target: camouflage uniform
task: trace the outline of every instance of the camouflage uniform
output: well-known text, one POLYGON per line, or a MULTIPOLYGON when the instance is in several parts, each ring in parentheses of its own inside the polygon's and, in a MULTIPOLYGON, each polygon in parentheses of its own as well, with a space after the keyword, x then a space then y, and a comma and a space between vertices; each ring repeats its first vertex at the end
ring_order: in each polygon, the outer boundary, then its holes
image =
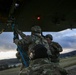
POLYGON ((49 34, 48 33, 45 37, 49 44, 50 49, 52 54, 51 58, 51 62, 58 63, 59 63, 59 58, 60 52, 62 52, 63 51, 61 46, 56 42, 51 41, 53 40, 53 39, 52 35, 49 34))
POLYGON ((51 58, 51 62, 57 67, 61 74, 62 75, 67 75, 68 73, 66 70, 59 65, 59 61, 60 57, 59 59, 60 52, 62 52, 63 51, 61 46, 56 42, 51 41, 53 40, 53 39, 52 35, 48 34, 45 36, 46 41, 47 40, 48 41, 50 49, 52 54, 51 58))
POLYGON ((51 61, 46 58, 42 58, 40 59, 36 59, 31 61, 29 67, 28 68, 24 68, 20 74, 21 75, 61 75, 59 68, 60 67, 58 67, 52 63, 50 62, 51 61))
POLYGON ((41 32, 41 28, 39 26, 35 26, 31 28, 32 32, 32 34, 30 36, 26 35, 19 30, 17 30, 17 33, 23 38, 21 40, 17 39, 14 40, 15 44, 17 45, 21 45, 22 46, 27 45, 28 49, 25 49, 28 50, 29 53, 36 44, 41 44, 45 45, 45 46, 47 50, 47 52, 50 56, 51 54, 51 52, 47 41, 42 37, 41 32))
POLYGON ((55 42, 52 42, 48 45, 50 45, 51 52, 52 53, 51 60, 53 62, 59 63, 59 57, 60 59, 59 55, 60 57, 60 52, 62 52, 62 48, 59 44, 55 42), (52 50, 51 48, 52 46, 53 48, 52 50))
POLYGON ((26 46, 29 48, 25 49, 27 52, 30 59, 31 57, 30 58, 31 51, 32 51, 34 46, 37 44, 41 44, 45 45, 45 46, 47 50, 48 55, 50 56, 51 54, 48 43, 42 36, 41 33, 41 28, 39 26, 35 26, 31 28, 31 30, 32 32, 30 36, 28 35, 26 35, 19 30, 17 28, 16 32, 20 35, 22 39, 15 39, 14 42, 15 44, 23 47, 26 46))
MULTIPOLYGON (((25 68, 24 68, 20 71, 19 75, 61 75, 60 71, 58 66, 54 65, 54 63, 50 63, 52 62, 48 59, 50 58, 44 57, 46 58, 42 58, 32 59, 31 58, 30 63, 29 67, 25 68)), ((23 37, 24 38, 24 42, 28 44, 29 45, 28 48, 29 54, 27 55, 30 55, 32 53, 33 47, 33 46, 37 47, 34 45, 39 44, 41 43, 42 44, 42 43, 47 47, 45 48, 49 51, 45 53, 49 55, 51 54, 49 50, 49 44, 48 46, 47 42, 40 34, 36 33, 37 34, 33 33, 32 34, 32 35, 27 38, 27 36, 23 37), (42 41, 43 42, 41 42, 41 41, 42 41)), ((33 55, 29 56, 30 57, 33 57, 31 56, 33 55)), ((38 55, 40 55, 39 53, 38 55)), ((44 54, 44 53, 43 52, 43 54, 44 54)))

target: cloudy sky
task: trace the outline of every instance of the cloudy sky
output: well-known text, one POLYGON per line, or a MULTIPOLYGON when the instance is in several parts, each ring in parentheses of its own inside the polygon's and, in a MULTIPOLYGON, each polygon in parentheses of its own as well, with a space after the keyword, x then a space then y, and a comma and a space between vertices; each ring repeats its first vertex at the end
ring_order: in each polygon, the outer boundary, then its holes
MULTIPOLYGON (((53 36, 53 41, 55 41, 59 43, 62 47, 63 48, 63 52, 62 53, 70 52, 71 51, 76 50, 76 29, 71 29, 73 30, 68 29, 58 32, 43 32, 44 35, 48 34, 52 34, 53 36)), ((16 55, 16 48, 17 48, 15 44, 13 42, 13 33, 11 32, 5 32, 1 34, 0 35, 0 61, 2 59, 15 58, 16 58, 15 53, 16 55)), ((27 35, 30 35, 32 33, 27 32, 23 32, 27 35)))

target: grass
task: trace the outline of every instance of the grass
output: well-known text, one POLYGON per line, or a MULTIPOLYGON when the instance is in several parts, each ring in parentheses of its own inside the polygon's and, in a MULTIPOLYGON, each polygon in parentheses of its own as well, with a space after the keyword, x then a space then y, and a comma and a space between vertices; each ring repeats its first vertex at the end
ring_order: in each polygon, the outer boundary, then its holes
POLYGON ((74 65, 76 65, 76 56, 72 56, 74 57, 64 58, 60 60, 60 65, 63 67, 68 67, 74 65))
MULTIPOLYGON (((67 67, 71 66, 76 65, 76 56, 72 56, 74 57, 64 58, 60 59, 60 65, 63 67, 67 67)), ((0 75, 18 75, 20 68, 18 67, 19 68, 7 69, 9 70, 0 71, 0 75)))
POLYGON ((6 70, 0 71, 0 75, 18 75, 19 71, 20 68, 18 67, 19 68, 14 68, 6 70))

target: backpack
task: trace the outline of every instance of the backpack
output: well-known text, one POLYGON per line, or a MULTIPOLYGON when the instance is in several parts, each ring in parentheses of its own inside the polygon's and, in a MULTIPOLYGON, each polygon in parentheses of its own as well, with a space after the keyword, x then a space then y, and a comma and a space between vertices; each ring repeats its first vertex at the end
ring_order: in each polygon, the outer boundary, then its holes
POLYGON ((61 45, 56 42, 52 42, 51 44, 53 48, 54 48, 56 52, 62 52, 63 51, 61 46, 59 46, 61 45))

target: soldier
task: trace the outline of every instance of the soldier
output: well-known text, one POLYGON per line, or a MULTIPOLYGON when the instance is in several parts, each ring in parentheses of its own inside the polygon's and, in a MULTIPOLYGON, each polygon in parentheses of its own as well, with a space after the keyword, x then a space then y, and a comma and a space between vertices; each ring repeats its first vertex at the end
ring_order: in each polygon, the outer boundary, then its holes
MULTIPOLYGON (((27 51, 30 60, 32 60, 37 58, 44 58, 44 57, 47 57, 48 58, 48 56, 51 56, 51 54, 48 43, 45 39, 44 37, 42 37, 42 35, 41 35, 41 28, 39 26, 35 26, 31 28, 31 35, 30 36, 26 35, 19 30, 18 29, 16 31, 17 34, 19 34, 22 37, 22 39, 14 39, 14 43, 19 46, 24 46, 24 45, 27 45, 28 49, 25 50, 27 51), (34 53, 34 47, 37 45, 38 45, 39 48, 41 49, 42 54, 40 55, 40 52, 39 52, 40 50, 39 51, 37 51, 38 52, 38 54, 36 54, 34 53), (46 52, 45 49, 47 50, 47 53, 48 55, 46 56, 45 54, 47 54, 45 53, 46 52), (34 56, 34 55, 36 55, 34 56), (41 47, 41 48, 40 47, 41 47), (45 51, 45 52, 44 52, 45 51), (44 52, 44 53, 43 53, 44 52)), ((23 73, 23 69, 22 72, 20 74, 22 74, 23 73)))
POLYGON ((58 65, 59 61, 59 57, 61 51, 62 52, 63 51, 61 46, 56 42, 52 41, 53 39, 52 35, 51 34, 47 34, 45 37, 45 38, 48 42, 52 55, 51 58, 51 62, 57 63, 58 65))
POLYGON ((49 61, 49 56, 51 56, 51 51, 50 53, 48 42, 44 39, 46 38, 42 37, 41 32, 41 28, 39 26, 35 26, 31 28, 32 34, 31 32, 31 36, 28 36, 22 33, 21 31, 17 30, 17 33, 20 34, 23 39, 21 40, 15 39, 15 43, 18 45, 22 44, 20 43, 24 44, 24 43, 28 44, 28 55, 30 59, 30 62, 29 67, 25 68, 23 68, 21 72, 18 74, 23 75, 61 75, 59 68, 55 65, 53 64, 55 63, 51 63, 50 59, 49 61))
POLYGON ((45 37, 45 38, 48 42, 51 52, 52 56, 51 57, 51 62, 55 63, 53 64, 56 65, 58 70, 60 71, 61 75, 67 75, 68 73, 65 69, 60 66, 59 63, 60 59, 59 58, 60 52, 62 52, 63 51, 61 46, 59 46, 61 45, 56 42, 52 41, 53 40, 53 36, 51 34, 47 34, 45 37))
POLYGON ((39 26, 35 26, 31 28, 31 35, 30 36, 26 35, 19 30, 18 29, 16 30, 17 34, 18 34, 23 38, 21 40, 17 39, 14 40, 14 42, 16 45, 20 45, 24 46, 26 44, 28 48, 29 49, 25 49, 28 50, 29 54, 30 53, 33 47, 38 44, 42 44, 47 48, 47 52, 49 55, 50 57, 51 54, 48 43, 41 34, 41 28, 39 26))
POLYGON ((17 50, 16 48, 17 51, 16 56, 18 60, 19 58, 19 60, 22 64, 20 70, 21 71, 25 66, 26 68, 29 64, 28 51, 27 53, 28 49, 27 44, 26 45, 23 41, 25 40, 23 39, 19 39, 18 32, 17 34, 16 30, 14 30, 14 42, 17 46, 17 50), (26 62, 26 66, 25 65, 26 62), (18 43, 17 44, 17 42, 18 42, 18 43), (23 55, 23 56, 22 57, 22 55, 23 55))

